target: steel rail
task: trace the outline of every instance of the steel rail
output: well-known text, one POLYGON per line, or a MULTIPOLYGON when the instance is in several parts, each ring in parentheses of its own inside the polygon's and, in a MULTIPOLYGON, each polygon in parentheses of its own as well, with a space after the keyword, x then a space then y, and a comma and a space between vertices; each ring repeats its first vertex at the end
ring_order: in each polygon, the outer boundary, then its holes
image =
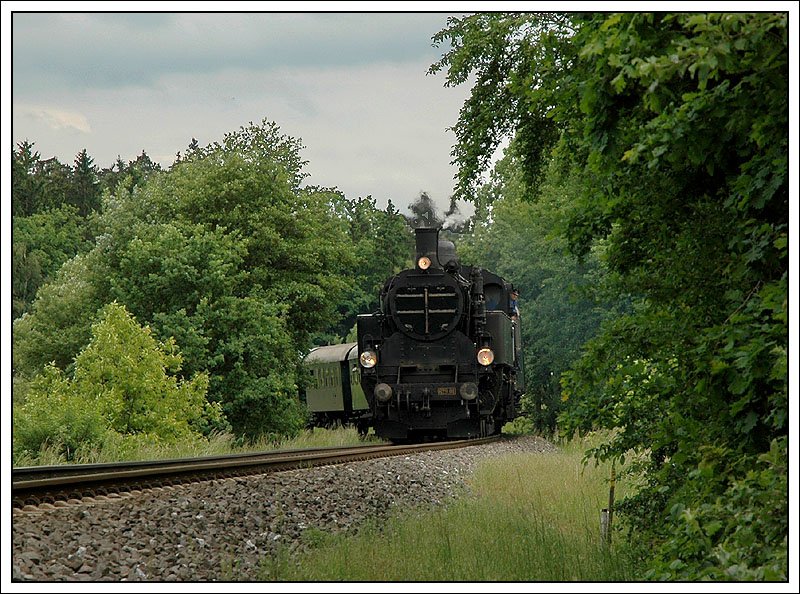
POLYGON ((12 501, 15 508, 44 503, 51 503, 100 494, 124 492, 136 489, 260 473, 384 457, 441 449, 450 449, 488 443, 501 437, 495 436, 487 438, 408 445, 382 445, 322 448, 306 450, 293 450, 166 460, 49 467, 38 467, 40 474, 36 475, 37 466, 12 469, 12 501))
POLYGON ((265 457, 277 454, 302 456, 317 452, 323 452, 342 449, 340 445, 317 448, 277 450, 184 458, 98 463, 16 467, 12 469, 12 481, 17 482, 27 481, 38 479, 64 477, 74 475, 84 475, 99 474, 105 472, 174 466, 184 464, 188 461, 197 462, 218 462, 254 459, 258 457, 265 457))

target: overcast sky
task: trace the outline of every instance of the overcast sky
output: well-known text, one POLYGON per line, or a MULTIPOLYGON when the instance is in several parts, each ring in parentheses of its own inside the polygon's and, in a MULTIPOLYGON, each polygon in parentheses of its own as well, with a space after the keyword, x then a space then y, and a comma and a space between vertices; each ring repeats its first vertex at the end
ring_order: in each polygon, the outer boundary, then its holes
MULTIPOLYGON (((350 198, 372 195, 382 207, 388 198, 403 209, 424 191, 445 208, 452 192, 454 171, 450 153, 455 137, 447 128, 455 124, 468 87, 444 88, 444 74, 428 75, 427 70, 444 49, 432 47, 432 36, 446 26, 448 13, 314 13, 290 12, 230 13, 12 13, 12 93, 13 143, 29 139, 43 158, 55 157, 69 165, 84 147, 100 168, 112 166, 118 156, 129 162, 143 151, 167 168, 194 137, 202 146, 221 139, 225 133, 265 118, 278 124, 283 133, 303 141, 309 184, 336 186, 350 198)), ((49 3, 50 11, 62 5, 49 3)))

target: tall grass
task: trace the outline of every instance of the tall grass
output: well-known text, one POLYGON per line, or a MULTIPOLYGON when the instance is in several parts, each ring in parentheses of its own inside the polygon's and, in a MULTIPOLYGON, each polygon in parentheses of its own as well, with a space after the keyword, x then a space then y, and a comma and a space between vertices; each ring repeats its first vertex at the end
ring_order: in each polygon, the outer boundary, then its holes
POLYGON ((299 449, 329 447, 343 447, 374 443, 386 443, 374 435, 372 428, 367 436, 361 436, 354 426, 339 426, 330 429, 324 428, 314 428, 301 431, 298 435, 290 438, 284 438, 276 442, 271 442, 274 449, 299 449))
POLYGON ((314 535, 317 547, 293 559, 283 553, 263 561, 261 579, 296 581, 620 581, 633 579, 632 564, 622 543, 603 544, 600 535, 600 510, 607 506, 609 467, 582 466, 582 445, 572 443, 558 453, 511 455, 482 463, 471 481, 471 494, 446 507, 393 515, 385 525, 366 527, 356 537, 314 535))
POLYGON ((60 447, 53 447, 45 443, 36 456, 22 455, 15 460, 15 466, 33 466, 78 463, 93 463, 199 457, 239 453, 269 451, 281 449, 298 449, 355 445, 380 441, 373 434, 362 438, 354 427, 347 426, 330 429, 314 428, 303 430, 296 436, 275 439, 265 438, 241 444, 232 434, 216 434, 203 438, 188 438, 181 441, 163 442, 110 435, 101 445, 81 449, 75 452, 71 460, 67 460, 60 447))

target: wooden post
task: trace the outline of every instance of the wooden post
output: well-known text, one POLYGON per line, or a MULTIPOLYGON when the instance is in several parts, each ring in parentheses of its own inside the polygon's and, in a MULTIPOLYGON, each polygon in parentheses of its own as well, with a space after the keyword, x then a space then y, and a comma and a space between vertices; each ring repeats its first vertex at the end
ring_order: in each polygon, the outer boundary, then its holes
POLYGON ((615 485, 615 466, 614 461, 612 461, 610 485, 609 491, 608 514, 608 542, 611 543, 614 507, 615 485))
POLYGON ((601 510, 601 539, 603 544, 610 545, 612 536, 612 529, 615 489, 615 466, 613 462, 612 463, 609 493, 608 507, 601 510))

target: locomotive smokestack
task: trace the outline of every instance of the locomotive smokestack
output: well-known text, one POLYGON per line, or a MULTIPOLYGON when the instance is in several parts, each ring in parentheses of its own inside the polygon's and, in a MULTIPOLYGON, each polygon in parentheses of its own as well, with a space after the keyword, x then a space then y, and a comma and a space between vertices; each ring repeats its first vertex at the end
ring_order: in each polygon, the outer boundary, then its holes
POLYGON ((441 265, 438 258, 438 238, 439 228, 415 228, 416 246, 416 262, 418 267, 425 269, 429 268, 441 269, 441 265), (427 258, 427 265, 423 266, 421 263, 423 258, 427 258))

